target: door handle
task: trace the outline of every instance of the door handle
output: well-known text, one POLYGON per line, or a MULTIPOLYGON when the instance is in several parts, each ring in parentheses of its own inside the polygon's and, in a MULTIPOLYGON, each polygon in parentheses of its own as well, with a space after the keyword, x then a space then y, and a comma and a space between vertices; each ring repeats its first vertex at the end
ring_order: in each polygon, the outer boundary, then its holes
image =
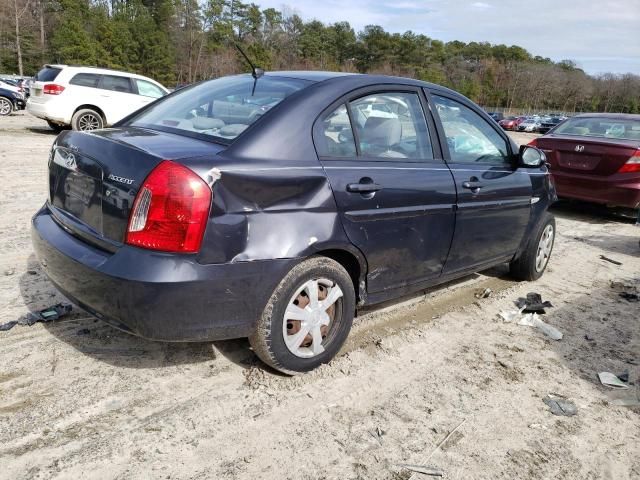
POLYGON ((469 180, 471 181, 466 181, 461 184, 463 188, 471 190, 472 193, 478 193, 482 187, 482 185, 479 181, 475 180, 469 180))
POLYGON ((374 183, 353 183, 349 184, 348 183, 346 188, 348 192, 365 194, 368 193, 373 193, 378 191, 382 189, 382 185, 374 183))

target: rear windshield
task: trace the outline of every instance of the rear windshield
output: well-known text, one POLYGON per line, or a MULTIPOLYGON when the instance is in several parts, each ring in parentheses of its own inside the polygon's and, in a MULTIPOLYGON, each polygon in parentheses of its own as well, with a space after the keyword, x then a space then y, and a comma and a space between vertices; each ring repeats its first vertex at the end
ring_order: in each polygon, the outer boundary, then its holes
POLYGON ((61 69, 47 66, 43 68, 36 74, 35 79, 36 81, 45 82, 49 82, 54 81, 58 74, 60 73, 61 69))
POLYGON ((305 80, 264 76, 254 81, 251 75, 239 75, 212 80, 180 90, 160 101, 130 120, 125 124, 204 138, 228 144, 239 135, 249 126, 288 96, 312 83, 305 80))
POLYGON ((634 140, 640 140, 640 119, 616 119, 592 117, 583 117, 581 118, 572 118, 567 120, 556 128, 553 133, 578 136, 594 137, 615 138, 634 140))

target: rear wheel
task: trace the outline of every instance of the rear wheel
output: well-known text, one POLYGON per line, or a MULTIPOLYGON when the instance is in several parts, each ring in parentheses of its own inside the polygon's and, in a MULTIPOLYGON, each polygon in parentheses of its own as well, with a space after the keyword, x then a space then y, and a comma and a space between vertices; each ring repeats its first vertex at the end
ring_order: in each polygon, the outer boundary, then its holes
POLYGON ((0 116, 6 116, 10 115, 13 111, 14 107, 12 101, 5 97, 0 97, 0 116))
POLYGON ((525 250, 519 258, 511 262, 510 267, 510 271, 512 276, 519 280, 536 280, 541 277, 547 266, 554 244, 556 229, 555 219, 552 214, 546 213, 544 218, 535 234, 531 238, 525 250))
POLYGON ((80 131, 89 131, 104 128, 104 121, 101 115, 93 109, 81 109, 73 115, 71 123, 73 129, 80 131))
POLYGON ((324 257, 312 257, 295 266, 283 279, 273 293, 254 332, 249 339, 252 346, 259 358, 272 367, 287 374, 294 374, 309 371, 324 363, 329 362, 338 352, 344 343, 350 330, 355 310, 355 293, 351 278, 345 269, 335 261, 324 257))

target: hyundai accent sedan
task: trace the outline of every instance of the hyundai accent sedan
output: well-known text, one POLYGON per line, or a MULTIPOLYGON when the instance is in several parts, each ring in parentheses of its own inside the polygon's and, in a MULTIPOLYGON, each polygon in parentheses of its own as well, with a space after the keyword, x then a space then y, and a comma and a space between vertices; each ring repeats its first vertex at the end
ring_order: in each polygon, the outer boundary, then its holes
POLYGON ((334 358, 344 343, 358 307, 382 302, 506 262, 517 279, 535 280, 543 274, 553 247, 556 222, 546 210, 556 197, 544 160, 544 153, 533 147, 517 147, 485 112, 463 96, 440 86, 404 78, 315 72, 282 72, 225 77, 184 88, 129 116, 112 128, 85 132, 65 131, 56 140, 50 153, 48 200, 31 222, 34 248, 49 278, 63 294, 95 316, 124 331, 150 339, 166 341, 201 341, 248 337, 256 354, 270 366, 290 374, 307 371, 334 358), (233 117, 217 108, 230 100, 241 105, 269 105, 269 109, 236 109, 233 117))
POLYGON ((626 114, 594 113, 578 115, 569 119, 553 129, 546 136, 536 138, 531 144, 543 149, 547 155, 557 190, 559 196, 602 204, 612 207, 621 207, 630 209, 633 216, 637 216, 640 209, 640 115, 626 114))

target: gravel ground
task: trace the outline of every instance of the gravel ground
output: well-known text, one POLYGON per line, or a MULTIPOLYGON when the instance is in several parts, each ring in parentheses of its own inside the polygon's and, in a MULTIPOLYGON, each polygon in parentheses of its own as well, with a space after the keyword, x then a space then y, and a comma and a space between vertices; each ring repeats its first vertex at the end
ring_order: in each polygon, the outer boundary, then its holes
MULTIPOLYGON (((398 463, 437 466, 451 479, 640 479, 640 409, 617 406, 613 400, 638 398, 640 350, 638 304, 623 300, 618 293, 640 288, 639 228, 604 211, 579 204, 555 207, 559 234, 547 273, 536 283, 514 283, 500 267, 359 315, 343 354, 330 364, 302 377, 286 378, 262 366, 244 340, 197 344, 168 344, 151 342, 118 332, 76 308, 64 321, 0 331, 0 479, 66 478, 283 479, 407 479, 412 475, 398 463), (535 329, 501 321, 497 313, 513 308, 513 300, 534 290, 553 303, 544 319, 565 334, 561 341, 553 341, 535 329), (632 389, 613 392, 600 385, 596 373, 603 370, 618 373, 629 370, 632 389), (563 395, 577 405, 576 416, 553 416, 542 399, 551 393, 563 395), (495 293, 479 300, 473 294, 488 287, 495 293), (623 263, 619 266, 600 258, 601 254, 623 263)), ((33 255, 29 237, 29 219, 45 200, 47 152, 55 136, 44 123, 21 112, 0 121, 0 323, 18 319, 30 312, 64 300, 44 277, 33 255)), ((533 135, 517 134, 516 141, 526 144, 533 135)))

